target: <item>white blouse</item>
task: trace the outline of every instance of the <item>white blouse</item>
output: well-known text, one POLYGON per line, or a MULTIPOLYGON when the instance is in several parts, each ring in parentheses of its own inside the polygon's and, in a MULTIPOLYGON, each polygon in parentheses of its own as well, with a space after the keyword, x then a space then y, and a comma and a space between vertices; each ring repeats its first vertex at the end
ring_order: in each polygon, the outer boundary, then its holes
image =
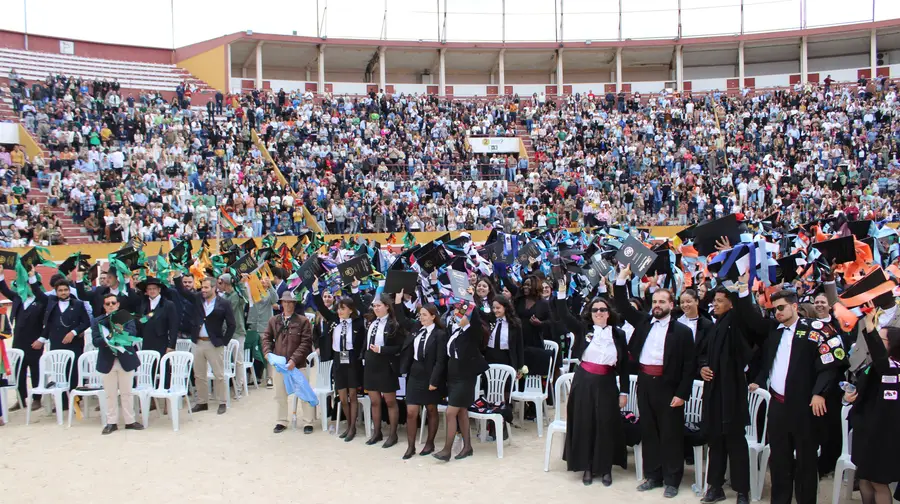
POLYGON ((413 344, 414 354, 414 359, 419 360, 418 350, 420 341, 424 338, 425 340, 423 346, 423 348, 427 347, 427 342, 435 327, 435 324, 432 323, 431 325, 423 327, 425 331, 424 336, 420 328, 419 333, 414 340, 413 344))
MULTIPOLYGON (((509 350, 509 324, 505 318, 506 317, 502 317, 497 320, 496 324, 502 324, 499 334, 499 349, 504 350, 509 350)), ((496 325, 492 331, 488 345, 489 348, 495 348, 497 332, 496 325)))
POLYGON ((618 354, 613 337, 613 332, 612 327, 608 325, 602 328, 594 324, 593 332, 585 337, 590 338, 587 346, 582 356, 582 361, 588 362, 600 365, 614 366, 617 364, 618 354))
POLYGON ((341 335, 344 330, 343 327, 346 326, 345 341, 345 350, 353 350, 352 333, 353 332, 351 319, 342 319, 339 323, 335 324, 333 331, 332 344, 332 351, 341 352, 341 335))
POLYGON ((371 345, 374 337, 374 345, 380 347, 384 346, 384 333, 386 328, 388 315, 376 319, 370 324, 368 332, 368 340, 371 345))

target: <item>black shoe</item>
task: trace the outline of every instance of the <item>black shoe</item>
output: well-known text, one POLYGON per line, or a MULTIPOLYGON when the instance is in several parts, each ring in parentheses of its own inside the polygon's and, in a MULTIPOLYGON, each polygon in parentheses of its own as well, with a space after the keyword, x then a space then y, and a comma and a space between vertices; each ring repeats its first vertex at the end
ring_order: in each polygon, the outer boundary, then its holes
POLYGON ((416 453, 415 449, 413 448, 409 448, 405 453, 402 458, 403 460, 407 460, 413 457, 416 453))
POLYGON ((226 413, 227 411, 227 405, 225 404, 221 404, 218 406, 217 413, 219 415, 221 415, 226 413))
POLYGON ((343 432, 339 435, 339 438, 343 439, 346 438, 349 432, 349 428, 343 432))
POLYGON ((737 504, 750 504, 750 501, 749 494, 745 493, 738 493, 737 498, 737 504))
POLYGON ((306 434, 312 434, 313 432, 313 427, 311 426, 305 426, 303 429, 303 433, 306 434))
POLYGON ((365 444, 370 446, 382 441, 383 441, 383 437, 380 433, 376 435, 367 440, 365 444))
POLYGON ((673 498, 677 496, 678 492, 678 488, 674 486, 668 485, 666 485, 665 488, 664 493, 664 497, 667 498, 673 498))
POLYGON ((125 429, 128 430, 136 430, 141 431, 139 430, 144 430, 144 426, 140 423, 138 422, 134 422, 130 424, 126 424, 125 429))
POLYGON ((472 448, 471 447, 468 451, 464 451, 459 453, 459 454, 454 457, 457 460, 461 460, 468 457, 472 456, 474 452, 472 448))
POLYGON ((41 409, 42 408, 42 404, 41 400, 34 400, 32 403, 31 407, 31 411, 36 411, 41 409))
POLYGON ((22 409, 22 407, 21 405, 17 403, 17 404, 9 408, 9 410, 8 410, 10 413, 18 411, 22 409))
POLYGON ((118 428, 116 424, 107 424, 103 429, 101 434, 104 435, 108 435, 118 430, 118 428))
POLYGON ((726 500, 726 496, 724 490, 719 487, 714 487, 710 486, 702 498, 700 502, 703 504, 710 504, 726 500))
POLYGON ((355 428, 354 427, 353 431, 349 432, 345 438, 344 437, 344 442, 351 442, 355 437, 357 432, 355 428))
POLYGON ((433 453, 432 456, 437 459, 445 462, 449 461, 451 457, 449 453, 445 454, 439 452, 437 453, 433 453))
POLYGON ((607 487, 611 486, 612 482, 611 472, 606 474, 602 475, 601 479, 601 483, 606 487, 607 487))
POLYGON ((192 413, 204 411, 208 411, 209 408, 208 404, 196 404, 191 410, 192 413))
POLYGON ((637 491, 642 492, 651 490, 662 487, 663 483, 660 481, 654 481, 648 479, 641 484, 637 487, 637 491))
POLYGON ((590 469, 583 472, 583 478, 582 480, 584 485, 587 486, 591 485, 593 480, 593 475, 590 469))
POLYGON ((274 427, 273 432, 273 433, 278 434, 283 432, 286 430, 286 426, 279 424, 278 424, 274 427))
POLYGON ((431 449, 424 449, 422 450, 424 451, 420 452, 420 456, 426 456, 432 454, 434 451, 434 447, 429 448, 431 449))

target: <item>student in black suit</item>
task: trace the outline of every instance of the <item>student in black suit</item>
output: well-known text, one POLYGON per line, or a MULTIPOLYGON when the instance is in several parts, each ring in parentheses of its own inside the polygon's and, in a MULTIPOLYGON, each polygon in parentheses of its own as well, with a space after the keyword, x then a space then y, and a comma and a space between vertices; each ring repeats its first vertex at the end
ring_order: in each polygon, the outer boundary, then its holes
POLYGON ((770 299, 775 312, 775 320, 764 317, 752 304, 746 284, 742 284, 735 312, 741 316, 746 331, 761 340, 765 339, 759 373, 749 387, 752 391, 768 383, 772 399, 768 407, 768 436, 771 449, 772 504, 789 504, 794 493, 798 504, 814 504, 817 500, 818 481, 817 466, 818 441, 814 434, 814 418, 823 416, 827 409, 824 394, 838 378, 838 372, 847 355, 838 337, 829 338, 821 331, 825 324, 816 320, 801 319, 798 314, 798 297, 795 290, 782 290, 773 294, 770 299))
POLYGON ((121 307, 131 312, 136 311, 134 292, 127 284, 121 285, 116 274, 112 269, 100 273, 100 279, 101 285, 93 288, 88 288, 82 280, 82 273, 76 268, 74 272, 76 280, 75 285, 75 289, 77 293, 78 299, 90 303, 94 314, 103 314, 103 299, 107 293, 113 293, 118 297, 121 307))
POLYGON ((475 385, 477 377, 489 370, 489 365, 480 351, 480 343, 483 338, 482 311, 475 307, 471 314, 471 322, 463 309, 455 310, 448 315, 452 320, 449 328, 450 334, 445 348, 447 363, 447 393, 448 407, 446 413, 447 432, 444 449, 432 455, 439 460, 449 461, 453 442, 457 431, 461 433, 464 446, 455 459, 460 460, 473 455, 469 423, 468 408, 475 400, 475 385))
MULTIPOLYGON (((194 378, 197 391, 197 402, 192 412, 208 411, 209 387, 207 378, 208 366, 212 366, 215 379, 215 392, 219 403, 217 414, 224 414, 227 410, 224 375, 224 348, 232 338, 236 329, 236 324, 231 304, 216 294, 216 278, 208 277, 202 280, 199 303, 201 307, 201 317, 192 334, 194 361, 194 378)), ((196 298, 197 294, 191 291, 181 290, 181 294, 188 298, 196 298)), ((176 286, 181 284, 177 281, 176 286)))
MULTIPOLYGON (((165 298, 162 294, 163 290, 168 290, 158 278, 149 277, 137 285, 138 290, 135 295, 137 310, 135 314, 137 319, 147 318, 145 322, 138 322, 138 333, 142 339, 142 349, 155 351, 159 353, 161 357, 167 353, 175 350, 180 324, 180 317, 174 302, 165 298)), ((164 384, 167 388, 170 383, 171 369, 167 369, 164 384)), ((155 401, 151 405, 151 409, 155 408, 155 401)), ((157 372, 155 368, 153 372, 155 376, 157 372)))
POLYGON ((752 343, 733 309, 734 295, 722 286, 715 288, 712 306, 717 322, 698 349, 698 364, 701 376, 704 381, 702 419, 709 448, 708 489, 700 502, 707 504, 718 502, 726 499, 723 487, 726 474, 726 466, 730 461, 730 485, 737 493, 737 504, 749 504, 750 481, 749 454, 744 428, 750 421, 746 391, 748 387, 745 372, 752 354, 752 343))
POLYGON ((485 334, 484 353, 487 362, 491 364, 502 364, 512 366, 518 373, 524 365, 524 342, 522 332, 522 325, 509 298, 503 295, 495 295, 492 304, 492 314, 495 322, 490 325, 490 331, 485 334))
POLYGON ((684 407, 692 392, 693 379, 696 374, 695 350, 692 332, 688 327, 672 319, 671 312, 674 307, 674 293, 665 289, 658 289, 652 295, 652 314, 637 312, 628 301, 628 295, 625 285, 632 273, 629 265, 619 272, 614 290, 615 307, 635 329, 629 343, 629 353, 639 362, 638 391, 645 481, 638 487, 638 491, 646 491, 665 486, 664 496, 668 498, 676 497, 683 476, 684 462, 684 407))
MULTIPOLYGON (((43 318, 43 329, 40 334, 38 350, 42 348, 45 343, 49 342, 52 350, 71 350, 75 355, 72 364, 73 368, 70 379, 70 386, 73 390, 77 387, 78 374, 76 369, 78 358, 83 353, 84 343, 83 332, 90 327, 90 318, 85 308, 84 304, 71 296, 70 283, 63 279, 58 282, 55 289, 55 294, 49 295, 45 294, 41 285, 34 280, 31 285, 34 296, 45 301, 47 306, 43 318)), ((68 409, 68 396, 63 402, 64 408, 68 409)), ((33 277, 28 280, 32 282, 33 277)))
POLYGON ((336 313, 326 307, 316 280, 313 284, 314 301, 319 309, 319 314, 326 320, 319 344, 320 357, 321 361, 333 361, 332 374, 335 388, 338 392, 343 413, 347 421, 347 430, 339 435, 346 442, 352 441, 356 434, 356 423, 358 412, 358 388, 363 386, 364 373, 362 360, 367 348, 366 330, 364 320, 360 315, 354 300, 347 296, 335 301, 336 313))
POLYGON ((576 368, 567 405, 567 426, 564 456, 569 471, 583 471, 583 484, 590 485, 595 474, 599 474, 604 487, 612 484, 611 469, 614 464, 627 469, 626 443, 620 412, 626 406, 629 387, 628 369, 624 364, 629 360, 624 331, 617 327, 618 317, 608 300, 600 297, 595 298, 586 305, 579 319, 572 316, 567 305, 567 283, 560 281, 557 299, 557 310, 575 336, 572 356, 581 360, 581 364, 576 368))
MULTIPOLYGON (((44 314, 46 307, 46 297, 40 298, 34 295, 29 286, 27 299, 23 300, 16 292, 9 288, 2 276, 0 276, 0 293, 12 302, 9 314, 10 321, 14 324, 13 341, 13 348, 22 350, 24 354, 23 360, 19 374, 16 378, 20 396, 26 403, 28 397, 26 375, 30 372, 32 389, 38 386, 39 379, 39 363, 41 355, 39 339, 41 334, 44 314)), ((41 406, 41 400, 39 396, 33 398, 32 408, 38 410, 41 406)), ((21 406, 17 404, 9 409, 10 412, 19 410, 21 406)))
MULTIPOLYGON (((365 444, 373 445, 383 440, 381 428, 382 422, 382 396, 387 407, 390 430, 389 435, 382 447, 388 448, 396 444, 398 440, 399 409, 396 397, 396 393, 399 388, 399 355, 404 339, 404 334, 394 315, 392 301, 388 295, 383 294, 372 301, 370 306, 363 310, 372 313, 366 313, 363 319, 367 322, 364 379, 364 387, 370 398, 372 407, 373 435, 365 444)), ((397 299, 402 303, 402 294, 397 294, 397 299)), ((358 293, 354 292, 354 298, 358 298, 358 293)))
MULTIPOLYGON (((112 329, 110 317, 120 308, 118 297, 112 293, 108 293, 103 300, 105 316, 94 318, 91 323, 92 341, 98 352, 96 368, 98 372, 103 374, 103 387, 106 394, 107 422, 102 431, 103 436, 118 430, 117 424, 119 413, 118 401, 121 394, 123 416, 128 430, 143 430, 143 425, 135 420, 132 392, 134 373, 140 364, 136 346, 129 346, 123 351, 113 350, 107 343, 112 329)), ((137 336, 135 320, 130 320, 124 325, 123 330, 131 336, 137 336)))
POLYGON ((441 389, 444 388, 447 356, 446 349, 447 335, 439 318, 439 313, 434 304, 428 304, 421 307, 418 312, 418 322, 407 319, 401 307, 394 305, 398 321, 409 333, 402 347, 401 374, 407 374, 407 434, 408 448, 403 456, 404 460, 411 458, 416 452, 415 441, 418 428, 420 408, 424 405, 427 413, 428 433, 425 445, 420 455, 432 454, 438 426, 437 404, 444 397, 441 389))

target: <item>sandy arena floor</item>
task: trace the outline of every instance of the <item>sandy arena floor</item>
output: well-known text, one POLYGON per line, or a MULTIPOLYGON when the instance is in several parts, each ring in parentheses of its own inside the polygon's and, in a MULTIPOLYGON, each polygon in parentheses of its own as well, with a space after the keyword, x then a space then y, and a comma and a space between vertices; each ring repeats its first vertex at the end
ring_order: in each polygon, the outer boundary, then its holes
MULTIPOLYGON (((560 457, 564 436, 556 435, 550 473, 542 470, 545 438, 538 438, 533 421, 515 429, 504 450, 504 459, 496 459, 495 443, 474 443, 475 455, 465 460, 442 463, 429 456, 402 461, 405 439, 387 451, 378 445, 366 446, 361 423, 359 436, 349 444, 317 428, 312 436, 295 429, 273 435, 275 408, 273 390, 251 389, 250 395, 235 403, 226 415, 217 416, 213 410, 189 417, 184 410, 179 432, 172 432, 170 419, 151 413, 149 429, 139 432, 121 430, 103 437, 97 412, 88 419, 74 422, 72 428, 56 426, 55 416, 33 415, 31 425, 25 426, 24 412, 13 413, 7 426, 0 428, 0 492, 3 502, 15 504, 60 502, 75 499, 81 503, 203 503, 339 502, 421 504, 424 498, 439 502, 488 502, 489 494, 501 496, 507 503, 586 502, 699 502, 690 487, 695 475, 688 466, 678 497, 672 501, 662 498, 662 489, 639 495, 634 470, 613 469, 613 486, 604 488, 597 479, 592 487, 582 486, 580 473, 568 473, 560 457)), ((819 503, 830 503, 831 479, 820 485, 819 503)), ((443 423, 438 438, 442 444, 443 423)), ((729 489, 729 503, 735 496, 729 489)), ((770 496, 766 486, 764 501, 770 496)))

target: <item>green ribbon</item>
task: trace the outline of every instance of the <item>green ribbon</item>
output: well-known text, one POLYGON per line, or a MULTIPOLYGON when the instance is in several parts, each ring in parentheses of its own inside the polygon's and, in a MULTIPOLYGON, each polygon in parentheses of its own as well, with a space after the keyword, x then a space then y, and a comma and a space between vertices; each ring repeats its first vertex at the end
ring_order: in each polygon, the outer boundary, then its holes
POLYGON ((57 267, 56 263, 46 258, 52 255, 47 248, 38 246, 34 248, 38 254, 38 262, 39 264, 53 268, 57 267))
POLYGON ((13 284, 13 289, 21 299, 23 301, 34 295, 29 285, 29 276, 27 271, 21 262, 21 258, 17 256, 15 263, 15 268, 16 278, 13 284))
POLYGON ((404 244, 405 247, 409 248, 415 245, 416 243, 416 239, 414 235, 410 232, 407 232, 404 236, 403 240, 404 244))
POLYGON ((110 254, 108 257, 111 269, 115 270, 119 285, 123 286, 126 285, 126 276, 130 276, 131 272, 130 268, 117 258, 116 258, 114 254, 110 254))
POLYGON ((225 262, 223 257, 221 255, 211 256, 211 260, 213 275, 216 278, 220 277, 228 268, 225 262))
POLYGON ((142 341, 142 338, 130 334, 124 330, 124 326, 110 322, 111 334, 107 341, 110 348, 116 354, 123 352, 130 354, 132 353, 128 348, 142 341))
POLYGON ((277 240, 276 236, 268 235, 262 239, 262 247, 260 247, 264 249, 267 248, 274 248, 274 245, 277 240))
POLYGON ((166 258, 161 254, 157 256, 156 271, 157 278, 167 287, 171 287, 169 280, 169 276, 171 271, 175 271, 175 269, 171 268, 166 258))

